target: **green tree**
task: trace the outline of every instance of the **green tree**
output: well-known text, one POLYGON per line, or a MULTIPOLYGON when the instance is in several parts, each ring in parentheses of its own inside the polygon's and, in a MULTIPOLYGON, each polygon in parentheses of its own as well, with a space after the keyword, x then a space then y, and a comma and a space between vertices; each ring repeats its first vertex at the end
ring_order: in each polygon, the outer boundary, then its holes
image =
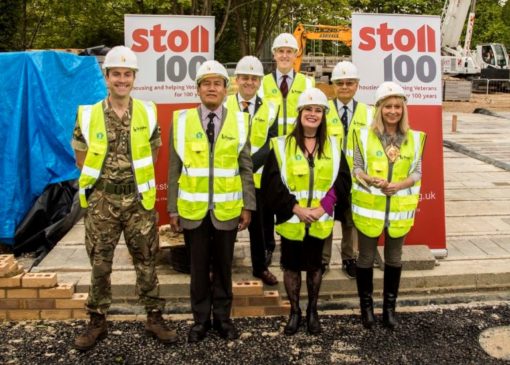
POLYGON ((17 32, 17 27, 21 20, 21 15, 23 12, 23 0, 13 0, 11 1, 5 1, 0 3, 0 51, 7 51, 19 49, 16 38, 17 32))

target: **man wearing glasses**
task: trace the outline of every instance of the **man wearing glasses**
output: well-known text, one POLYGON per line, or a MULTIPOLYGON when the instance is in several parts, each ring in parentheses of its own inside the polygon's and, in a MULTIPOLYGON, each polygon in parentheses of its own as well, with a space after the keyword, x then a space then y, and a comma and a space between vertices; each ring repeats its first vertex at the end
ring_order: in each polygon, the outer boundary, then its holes
MULTIPOLYGON (((342 61, 337 64, 333 70, 331 79, 335 95, 335 99, 329 101, 330 106, 327 116, 328 134, 336 137, 346 157, 350 170, 352 170, 353 162, 353 141, 352 137, 354 129, 358 129, 371 124, 372 118, 372 109, 364 103, 357 102, 354 98, 358 88, 359 82, 359 78, 356 66, 350 62, 342 61)), ((349 278, 356 278, 356 259, 354 245, 354 226, 352 218, 352 212, 349 207, 342 216, 334 217, 341 221, 342 233, 341 247, 342 269, 349 278)), ((325 241, 323 252, 323 274, 329 264, 331 256, 332 235, 325 241)))

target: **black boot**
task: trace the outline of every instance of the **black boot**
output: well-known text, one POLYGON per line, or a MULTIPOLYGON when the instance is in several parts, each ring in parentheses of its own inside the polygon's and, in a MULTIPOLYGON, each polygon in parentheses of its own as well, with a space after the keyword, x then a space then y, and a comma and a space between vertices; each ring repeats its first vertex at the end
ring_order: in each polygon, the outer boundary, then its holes
POLYGON ((287 294, 289 300, 291 305, 291 309, 288 321, 284 329, 284 333, 287 335, 293 335, 297 332, 301 322, 302 316, 301 310, 299 306, 299 299, 301 284, 301 272, 299 272, 288 270, 284 270, 284 283, 287 294))
POLYGON ((401 274, 402 267, 396 267, 385 265, 384 270, 384 290, 383 313, 383 325, 388 328, 393 329, 396 327, 397 323, 395 315, 395 310, 398 293, 401 274))
POLYGON ((360 300, 360 308, 362 323, 364 327, 368 329, 372 328, 375 323, 375 320, 373 306, 373 300, 372 296, 373 292, 373 268, 363 268, 357 267, 357 272, 356 277, 358 293, 360 300))
POLYGON ((317 309, 319 293, 322 280, 322 269, 317 269, 319 270, 307 271, 307 279, 308 301, 308 305, 306 313, 307 330, 309 334, 316 335, 321 332, 321 326, 317 309))
POLYGON ((294 335, 298 330, 301 322, 302 316, 301 310, 299 309, 295 310, 291 309, 291 310, 288 321, 284 329, 284 333, 287 335, 294 335))

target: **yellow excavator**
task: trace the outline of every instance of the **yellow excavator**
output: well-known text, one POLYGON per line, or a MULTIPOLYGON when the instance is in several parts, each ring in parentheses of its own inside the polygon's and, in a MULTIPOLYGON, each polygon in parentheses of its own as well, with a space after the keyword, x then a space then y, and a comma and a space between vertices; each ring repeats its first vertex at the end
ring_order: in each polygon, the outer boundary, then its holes
POLYGON ((307 40, 339 41, 350 47, 352 43, 352 32, 350 26, 340 25, 336 26, 328 25, 306 25, 299 23, 295 29, 293 34, 297 41, 299 49, 298 50, 296 59, 294 63, 294 68, 296 71, 300 71, 302 61, 305 53, 307 40))

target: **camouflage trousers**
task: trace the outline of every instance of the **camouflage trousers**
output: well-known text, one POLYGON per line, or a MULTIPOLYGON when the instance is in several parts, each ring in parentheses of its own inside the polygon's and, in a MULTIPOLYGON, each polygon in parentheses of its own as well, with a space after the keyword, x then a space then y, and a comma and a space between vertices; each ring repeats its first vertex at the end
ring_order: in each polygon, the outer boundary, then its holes
POLYGON ((155 258, 159 245, 159 237, 157 229, 157 218, 155 210, 148 211, 144 209, 140 202, 136 200, 134 194, 125 196, 109 194, 101 191, 94 191, 89 198, 89 206, 85 215, 85 245, 92 266, 91 283, 86 307, 89 312, 106 313, 112 303, 111 282, 111 276, 114 251, 123 232, 126 244, 132 258, 137 278, 136 286, 140 304, 144 305, 147 311, 158 309, 163 311, 165 304, 165 300, 159 297, 159 285, 155 267, 155 258))

